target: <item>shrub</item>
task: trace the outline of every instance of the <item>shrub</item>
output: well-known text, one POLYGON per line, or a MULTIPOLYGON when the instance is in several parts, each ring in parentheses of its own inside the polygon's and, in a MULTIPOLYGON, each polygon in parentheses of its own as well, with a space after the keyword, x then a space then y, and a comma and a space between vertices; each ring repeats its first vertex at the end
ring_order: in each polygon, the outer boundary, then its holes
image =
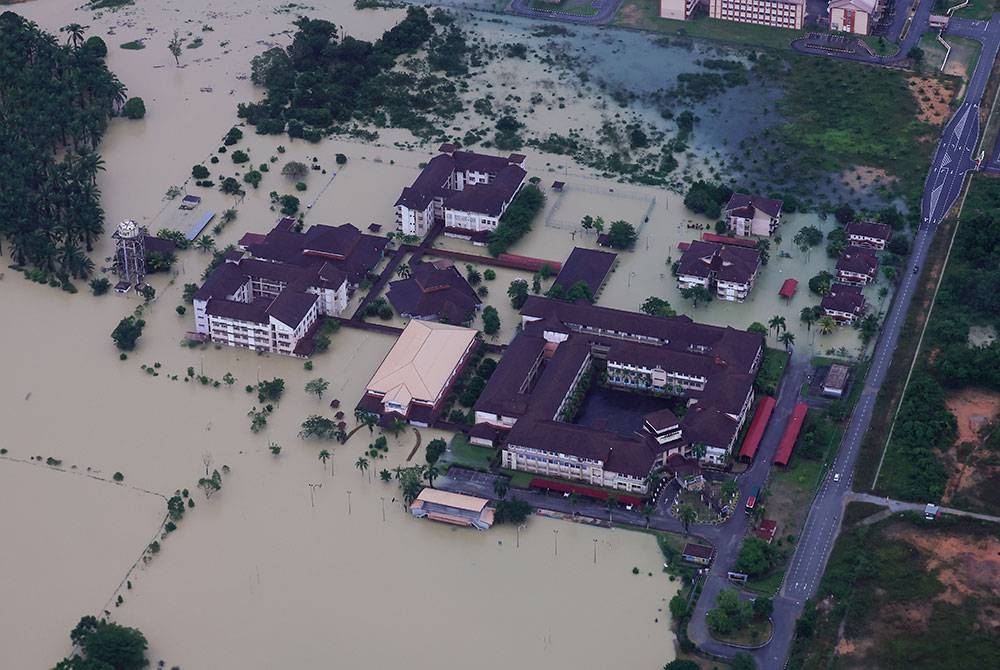
POLYGON ((208 178, 210 176, 210 172, 202 163, 197 165, 193 166, 191 173, 193 178, 200 180, 208 178))
POLYGON ((117 482, 120 482, 124 480, 124 476, 123 473, 119 472, 115 472, 113 476, 113 480, 117 482))
POLYGON ((301 192, 307 190, 307 186, 306 182, 298 181, 295 185, 296 190, 301 192))
POLYGON ((175 309, 176 313, 180 316, 184 316, 186 313, 186 307, 182 305, 178 305, 175 309))
POLYGON ((496 272, 490 268, 486 268, 482 274, 483 279, 487 281, 492 281, 496 279, 496 272))
POLYGON ((242 164, 248 162, 250 159, 249 155, 245 152, 241 150, 237 150, 232 153, 231 157, 234 164, 242 164))
POLYGON ((133 97, 128 99, 122 109, 123 115, 127 118, 135 120, 145 118, 146 110, 143 100, 139 97, 133 97))
POLYGON ((346 164, 347 160, 347 156, 341 153, 336 153, 335 160, 337 165, 342 165, 346 164))
POLYGON ((107 278, 102 277, 96 278, 90 281, 89 285, 94 296, 98 296, 106 294, 110 288, 110 282, 107 278))

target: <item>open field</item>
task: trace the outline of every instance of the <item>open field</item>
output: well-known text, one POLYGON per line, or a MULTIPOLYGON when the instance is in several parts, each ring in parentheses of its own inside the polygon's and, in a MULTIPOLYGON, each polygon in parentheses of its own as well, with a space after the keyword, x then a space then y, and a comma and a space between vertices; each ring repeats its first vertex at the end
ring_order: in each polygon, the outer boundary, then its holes
MULTIPOLYGON (((7 549, 0 553, 0 571, 4 606, 0 610, 0 643, 6 668, 49 668, 70 650, 69 632, 84 613, 114 608, 113 601, 119 590, 128 600, 132 595, 121 582, 149 543, 156 538, 166 511, 164 498, 108 481, 99 481, 88 476, 84 465, 68 460, 63 463, 64 471, 29 461, 24 443, 3 440, 12 453, 0 460, 0 486, 9 505, 0 519, 0 533, 7 549), (19 451, 23 462, 10 460, 19 451)), ((58 447, 65 457, 69 449, 58 447)))
MULTIPOLYGON (((843 529, 831 557, 816 600, 807 605, 788 667, 810 669, 826 667, 833 661, 840 668, 911 668, 972 667, 990 665, 1000 651, 998 646, 997 615, 1000 610, 1000 529, 994 524, 945 516, 930 523, 915 515, 899 515, 880 522, 843 529)), ((847 516, 856 516, 851 504, 847 516)))

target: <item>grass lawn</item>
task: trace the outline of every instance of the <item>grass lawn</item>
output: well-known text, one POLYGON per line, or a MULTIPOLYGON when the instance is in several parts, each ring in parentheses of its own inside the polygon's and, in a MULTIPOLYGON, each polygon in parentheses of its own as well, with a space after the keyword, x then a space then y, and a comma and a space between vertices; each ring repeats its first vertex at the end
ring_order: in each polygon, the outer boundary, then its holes
POLYGON ((790 486, 804 492, 811 492, 815 490, 823 473, 823 463, 819 461, 795 458, 794 454, 788 467, 784 469, 773 469, 772 485, 777 484, 784 486, 790 486))
POLYGON ((482 447, 470 444, 467 436, 458 432, 451 441, 451 458, 450 463, 469 469, 483 472, 488 471, 490 466, 497 454, 497 449, 482 447))
POLYGON ((767 347, 765 353, 756 381, 756 387, 763 392, 776 395, 779 386, 789 359, 789 354, 783 350, 767 347))
POLYGON ((889 56, 894 55, 899 52, 899 47, 894 43, 887 40, 883 37, 873 36, 866 36, 862 38, 873 51, 876 55, 883 56, 889 56))
POLYGON ((528 489, 531 481, 537 476, 533 473, 519 471, 505 470, 499 471, 510 478, 510 487, 515 488, 528 489))
POLYGON ((723 642, 741 645, 754 645, 761 644, 771 636, 772 632, 772 623, 768 620, 762 620, 752 619, 747 626, 739 630, 724 636, 715 632, 711 632, 712 637, 723 642))
POLYGON ((861 502, 851 502, 846 506, 843 518, 843 526, 847 527, 856 524, 862 520, 880 512, 887 508, 873 503, 861 502))
POLYGON ((659 0, 624 0, 612 22, 615 25, 659 32, 672 35, 706 39, 738 45, 776 49, 788 49, 792 40, 805 35, 805 31, 798 31, 712 19, 702 15, 687 21, 681 21, 659 18, 659 0))
POLYGON ((954 12, 953 16, 958 18, 978 20, 986 20, 990 18, 994 12, 1000 11, 1000 4, 995 0, 971 0, 968 6, 954 12))
POLYGON ((785 574, 785 569, 782 568, 761 579, 748 579, 745 585, 746 589, 758 594, 766 596, 773 596, 780 587, 785 574))

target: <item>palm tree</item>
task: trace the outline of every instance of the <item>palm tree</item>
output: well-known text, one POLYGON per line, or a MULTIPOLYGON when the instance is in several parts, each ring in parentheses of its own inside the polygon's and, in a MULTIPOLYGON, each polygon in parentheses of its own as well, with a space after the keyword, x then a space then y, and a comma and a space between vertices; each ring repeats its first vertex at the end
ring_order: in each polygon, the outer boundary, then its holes
POLYGON ((328 461, 331 455, 328 449, 324 449, 319 452, 319 460, 321 460, 325 468, 328 461))
POLYGON ((67 44, 71 44, 74 48, 78 48, 82 45, 84 32, 89 26, 82 26, 77 23, 72 23, 60 28, 60 32, 64 32, 68 34, 67 40, 67 44))
POLYGON ((364 475, 369 469, 370 465, 369 459, 364 456, 359 456, 355 463, 355 467, 364 475))
POLYGON ((724 482, 721 487, 721 491, 724 497, 729 498, 733 496, 739 489, 738 482, 734 479, 729 479, 724 482))
POLYGON ((812 307, 803 307, 800 313, 800 320, 807 325, 807 331, 811 331, 811 326, 816 322, 817 318, 816 313, 812 307))
POLYGON ((690 524, 697 520, 697 513, 694 508, 689 505, 684 505, 679 509, 678 516, 684 527, 685 534, 689 533, 690 524))
POLYGON ((411 269, 408 263, 404 262, 397 267, 396 272, 397 277, 404 279, 411 277, 411 269))
POLYGON ((779 315, 775 315, 768 321, 769 331, 774 328, 776 335, 786 329, 786 324, 785 317, 779 315))
POLYGON ((428 480, 430 488, 433 488, 434 479, 438 477, 440 473, 435 464, 427 465, 424 471, 424 478, 428 480))
POLYGON ((691 453, 693 457, 697 460, 701 460, 706 455, 707 451, 706 445, 699 442, 697 442, 692 445, 691 453))
POLYGON ((228 224, 237 218, 237 210, 232 208, 228 208, 223 214, 220 221, 224 224, 228 224))
POLYGON ((393 418, 388 427, 388 430, 397 438, 399 434, 407 425, 405 421, 398 417, 393 417, 393 418))
POLYGON ((833 332, 837 325, 835 320, 831 317, 827 315, 820 318, 818 323, 821 335, 827 335, 833 332))
POLYGON ((787 352, 791 346, 794 342, 795 338, 794 334, 786 331, 781 334, 778 338, 778 341, 782 343, 785 347, 787 352))
POLYGON ((215 248, 215 239, 208 235, 202 235, 198 240, 196 244, 198 249, 204 252, 212 252, 215 248))
POLYGON ((354 412, 354 416, 358 425, 362 424, 364 418, 368 413, 364 409, 360 408, 355 408, 354 412))
POLYGON ((494 492, 499 500, 505 499, 508 492, 508 485, 503 479, 499 479, 494 480, 493 487, 494 492))
POLYGON ((649 528, 651 520, 652 515, 655 510, 655 507, 648 503, 643 505, 642 510, 646 523, 646 527, 649 528))
POLYGON ((373 434, 373 428, 377 423, 379 417, 375 414, 370 413, 366 412, 361 419, 363 424, 368 428, 371 434, 373 434))

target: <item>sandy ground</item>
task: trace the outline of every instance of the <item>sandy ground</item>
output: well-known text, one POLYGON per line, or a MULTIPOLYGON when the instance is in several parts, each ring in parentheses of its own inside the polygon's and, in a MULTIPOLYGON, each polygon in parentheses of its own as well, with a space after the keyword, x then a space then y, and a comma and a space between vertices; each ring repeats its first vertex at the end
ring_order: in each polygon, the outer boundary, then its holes
POLYGON ((946 398, 946 405, 957 421, 958 435, 954 446, 947 451, 952 470, 948 480, 942 500, 947 503, 963 493, 970 492, 997 471, 997 467, 992 461, 990 452, 982 448, 983 438, 992 431, 1000 411, 1000 393, 980 389, 966 388, 946 398), (972 445, 963 455, 963 444, 972 445))
POLYGON ((980 429, 993 422, 1000 411, 1000 394, 986 390, 969 388, 947 397, 946 404, 950 412, 956 417, 958 425, 958 443, 965 442, 979 443, 981 438, 980 429))
MULTIPOLYGON (((657 570, 662 560, 651 536, 532 519, 516 547, 512 528, 481 534, 413 520, 392 502, 396 488, 368 480, 351 466, 372 438, 363 430, 335 452, 332 473, 315 458, 321 445, 305 444, 295 435, 308 414, 329 412, 327 401, 336 396, 349 413, 393 339, 343 328, 309 373, 301 361, 212 346, 195 351, 178 345, 192 321, 174 313, 184 283, 197 282, 209 256, 191 251, 181 254, 174 276, 151 277, 159 297, 143 314, 148 326, 136 352, 120 362, 107 334, 139 304, 135 297, 72 295, 24 281, 10 271, 0 285, 0 310, 31 326, 0 329, 6 383, 0 386, 0 404, 6 408, 3 443, 12 457, 49 456, 108 475, 121 470, 130 484, 165 495, 190 487, 198 503, 148 566, 141 567, 114 618, 144 630, 151 642, 150 657, 186 667, 314 667, 332 660, 345 667, 506 667, 513 641, 524 666, 556 668, 659 667, 673 655, 665 604, 677 589, 657 570), (257 401, 242 386, 278 376, 286 380, 286 394, 262 433, 250 434, 246 413, 257 401), (229 467, 221 492, 208 501, 194 488, 207 454, 214 468, 229 467), (218 380, 228 371, 238 378, 233 388, 212 388, 182 381, 188 365, 218 380), (304 383, 321 375, 332 383, 323 401, 304 395, 304 383), (429 637, 446 643, 444 654, 428 650, 429 637), (307 484, 322 484, 311 507, 307 484), (284 448, 277 459, 266 448, 272 440, 284 448), (156 378, 139 368, 160 363, 156 378)), ((98 176, 109 224, 129 216, 155 229, 177 224, 176 203, 162 200, 169 185, 183 185, 193 164, 206 162, 235 118, 236 101, 257 97, 246 79, 249 58, 288 27, 292 14, 272 12, 275 3, 214 2, 212 8, 181 1, 136 6, 100 15, 75 10, 68 0, 20 5, 16 8, 52 32, 74 20, 109 42, 109 65, 150 110, 143 122, 113 121, 101 149, 108 171, 98 176), (184 51, 179 69, 165 47, 174 28, 204 36, 205 46, 184 51), (117 44, 148 37, 144 51, 122 51, 117 44)), ((0 478, 26 512, 3 517, 1 530, 32 548, 3 559, 3 590, 32 615, 0 629, 0 649, 18 648, 14 668, 50 664, 69 651, 68 631, 81 615, 100 612, 158 525, 164 501, 151 495, 133 502, 127 489, 0 459, 0 478), (113 534, 105 540, 61 545, 66 538, 104 538, 111 519, 113 534), (82 513, 100 504, 99 515, 82 513)), ((248 134, 238 147, 271 168, 260 188, 238 205, 239 218, 216 237, 220 246, 274 225, 267 192, 293 193, 292 185, 277 173, 286 160, 317 161, 328 173, 312 172, 300 197, 312 223, 391 221, 395 195, 430 155, 336 140, 315 145, 248 134), (337 171, 332 157, 339 151, 350 156, 347 166, 337 171)), ((321 10, 354 36, 373 39, 400 17, 400 12, 355 12, 342 0, 321 10)), ((414 444, 411 432, 390 440, 390 454, 376 469, 401 464, 414 444)), ((228 196, 188 185, 205 200, 197 211, 220 211, 235 204, 228 196)), ((501 308, 510 278, 504 271, 491 283, 491 298, 501 308)), ((236 172, 228 155, 221 155, 212 178, 236 172)), ((106 238, 95 253, 97 260, 112 255, 106 238)), ((515 321, 507 306, 505 329, 515 321)))
POLYGON ((960 602, 966 595, 990 593, 995 597, 1000 597, 1000 540, 989 536, 974 538, 936 534, 929 536, 913 531, 897 532, 898 537, 928 553, 932 557, 928 563, 928 570, 941 569, 938 578, 948 589, 937 597, 953 603, 960 602))
POLYGON ((955 94, 954 88, 946 86, 942 81, 936 78, 912 76, 907 78, 907 82, 920 108, 918 119, 924 122, 939 125, 950 117, 950 104, 955 94))

